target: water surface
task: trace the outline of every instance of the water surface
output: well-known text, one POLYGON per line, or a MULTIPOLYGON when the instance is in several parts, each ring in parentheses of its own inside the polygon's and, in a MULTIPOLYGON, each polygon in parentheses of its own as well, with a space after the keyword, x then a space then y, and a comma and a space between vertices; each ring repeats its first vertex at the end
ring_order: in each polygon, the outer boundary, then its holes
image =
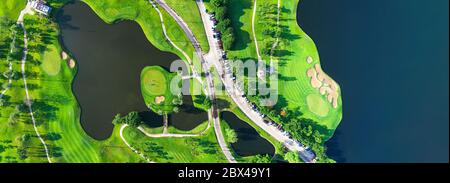
POLYGON ((264 138, 260 136, 256 130, 251 126, 237 117, 237 116, 230 112, 221 112, 221 119, 225 120, 230 127, 235 130, 237 134, 238 140, 237 142, 231 145, 234 151, 240 156, 250 156, 260 154, 264 155, 267 154, 273 156, 275 152, 275 149, 271 143, 264 138))
POLYGON ((448 0, 341 0, 337 1, 323 0, 301 0, 298 11, 299 24, 315 41, 318 48, 323 69, 340 84, 343 92, 343 120, 329 144, 328 154, 339 162, 449 162, 449 148, 449 95, 448 16, 448 0))

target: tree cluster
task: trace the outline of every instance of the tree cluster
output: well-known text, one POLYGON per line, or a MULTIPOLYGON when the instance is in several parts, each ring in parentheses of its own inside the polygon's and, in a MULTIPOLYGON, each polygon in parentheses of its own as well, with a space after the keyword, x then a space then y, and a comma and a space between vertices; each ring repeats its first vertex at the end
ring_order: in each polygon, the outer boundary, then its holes
POLYGON ((218 21, 216 28, 221 34, 221 39, 225 50, 231 49, 232 46, 235 40, 234 30, 233 29, 231 23, 230 16, 228 12, 228 10, 229 0, 211 0, 211 4, 213 7, 212 11, 215 15, 216 20, 218 21))
POLYGON ((195 96, 194 102, 199 105, 200 105, 201 108, 205 110, 209 110, 212 106, 212 102, 209 97, 206 96, 202 94, 203 95, 199 95, 195 96))
POLYGON ((281 33, 282 31, 280 27, 277 22, 278 20, 278 8, 276 4, 271 4, 273 3, 265 2, 267 3, 263 3, 262 7, 259 13, 259 17, 261 17, 258 22, 262 29, 262 33, 265 37, 265 38, 262 44, 262 53, 268 56, 270 56, 275 50, 278 46, 279 45, 275 44, 277 39, 281 37, 281 33))
POLYGON ((125 124, 130 125, 128 126, 136 127, 140 126, 143 122, 141 116, 137 113, 139 112, 131 112, 126 115, 122 117, 121 114, 118 114, 114 117, 113 122, 114 125, 125 124))
POLYGON ((261 155, 259 154, 257 155, 252 158, 251 157, 250 163, 271 163, 272 159, 269 155, 265 154, 267 155, 261 155))

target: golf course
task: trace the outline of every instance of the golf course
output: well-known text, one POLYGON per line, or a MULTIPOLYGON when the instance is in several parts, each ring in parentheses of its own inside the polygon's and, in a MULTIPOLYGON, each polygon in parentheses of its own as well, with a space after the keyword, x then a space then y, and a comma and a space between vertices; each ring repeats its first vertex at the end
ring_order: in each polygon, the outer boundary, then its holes
MULTIPOLYGON (((224 149, 226 147, 237 162, 257 163, 286 162, 304 162, 297 153, 293 158, 289 149, 269 131, 256 122, 225 92, 219 92, 222 77, 210 61, 196 58, 199 55, 207 55, 212 49, 197 2, 169 0, 163 1, 183 20, 197 41, 196 45, 172 14, 154 0, 84 0, 75 2, 68 0, 48 0, 47 5, 53 8, 49 15, 42 15, 37 12, 25 13, 23 21, 17 21, 22 10, 28 8, 25 0, 5 0, 0 5, 0 114, 0 162, 15 163, 135 163, 155 162, 160 163, 221 163, 232 162, 224 149), (188 69, 187 74, 168 71, 175 56, 181 59, 188 69), (174 88, 180 88, 185 82, 189 82, 191 94, 174 93, 174 88), (95 37, 98 43, 87 44, 78 40, 84 38, 75 36, 81 34, 95 37), (83 22, 83 18, 100 18, 101 24, 96 20, 83 22), (127 49, 138 50, 139 54, 126 54, 127 49), (106 37, 94 36, 104 29, 116 30, 100 32, 106 37), (132 47, 128 44, 136 44, 143 50, 132 47), (138 26, 128 30, 125 26, 138 26), (103 134, 96 136, 91 134, 98 132, 103 134), (145 54, 140 52, 151 52, 151 56, 145 54), (102 45, 94 49, 93 45, 102 45)), ((342 95, 340 86, 321 69, 319 55, 313 40, 299 27, 296 14, 299 0, 227 0, 220 3, 226 7, 227 31, 233 31, 222 39, 233 37, 234 42, 223 50, 229 61, 238 60, 254 60, 277 66, 278 84, 278 102, 272 106, 262 106, 257 103, 262 96, 245 95, 265 119, 291 135, 287 138, 300 142, 314 151, 316 157, 314 162, 334 162, 326 156, 325 142, 332 137, 342 118, 342 95)), ((204 1, 208 12, 216 12, 216 0, 204 1)), ((259 80, 246 75, 246 83, 259 80)))

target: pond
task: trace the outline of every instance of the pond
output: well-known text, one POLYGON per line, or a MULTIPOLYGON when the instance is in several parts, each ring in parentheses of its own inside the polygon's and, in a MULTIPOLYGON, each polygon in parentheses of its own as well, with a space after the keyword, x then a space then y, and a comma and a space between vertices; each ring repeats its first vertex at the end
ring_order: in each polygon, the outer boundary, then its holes
POLYGON ((231 145, 234 151, 240 156, 249 156, 261 154, 268 154, 271 156, 273 156, 275 152, 275 149, 271 143, 267 140, 259 135, 257 131, 251 126, 231 112, 222 112, 220 115, 221 119, 225 120, 230 127, 235 130, 237 134, 238 140, 237 142, 231 145))
MULTIPOLYGON (((202 123, 208 120, 208 115, 205 111, 195 108, 193 104, 192 96, 188 95, 183 95, 183 104, 180 108, 180 110, 178 113, 170 114, 169 117, 169 125, 171 125, 180 130, 187 131, 188 131, 193 129, 202 123)), ((189 82, 188 85, 186 86, 189 86, 189 82)))

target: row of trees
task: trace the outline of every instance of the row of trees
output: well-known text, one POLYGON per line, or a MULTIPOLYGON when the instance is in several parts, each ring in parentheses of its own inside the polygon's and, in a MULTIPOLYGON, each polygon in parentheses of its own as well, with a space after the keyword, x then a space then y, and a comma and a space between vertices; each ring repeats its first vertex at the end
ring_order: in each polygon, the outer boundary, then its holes
POLYGON ((269 155, 268 154, 264 155, 261 155, 259 154, 255 156, 250 159, 250 163, 271 163, 272 159, 273 158, 269 155))
POLYGON ((233 29, 231 24, 230 15, 228 11, 229 0, 211 0, 211 3, 213 7, 212 11, 214 12, 215 16, 215 17, 218 22, 216 29, 221 32, 222 36, 221 38, 223 45, 224 49, 227 50, 231 49, 232 46, 235 40, 234 30, 233 29))
POLYGON ((259 24, 262 29, 262 33, 264 36, 263 45, 261 50, 263 54, 268 56, 272 55, 275 50, 279 45, 279 41, 277 45, 276 43, 277 39, 281 38, 282 29, 281 28, 278 24, 278 16, 279 16, 277 4, 274 4, 269 2, 265 2, 261 7, 261 8, 259 12, 259 24))

